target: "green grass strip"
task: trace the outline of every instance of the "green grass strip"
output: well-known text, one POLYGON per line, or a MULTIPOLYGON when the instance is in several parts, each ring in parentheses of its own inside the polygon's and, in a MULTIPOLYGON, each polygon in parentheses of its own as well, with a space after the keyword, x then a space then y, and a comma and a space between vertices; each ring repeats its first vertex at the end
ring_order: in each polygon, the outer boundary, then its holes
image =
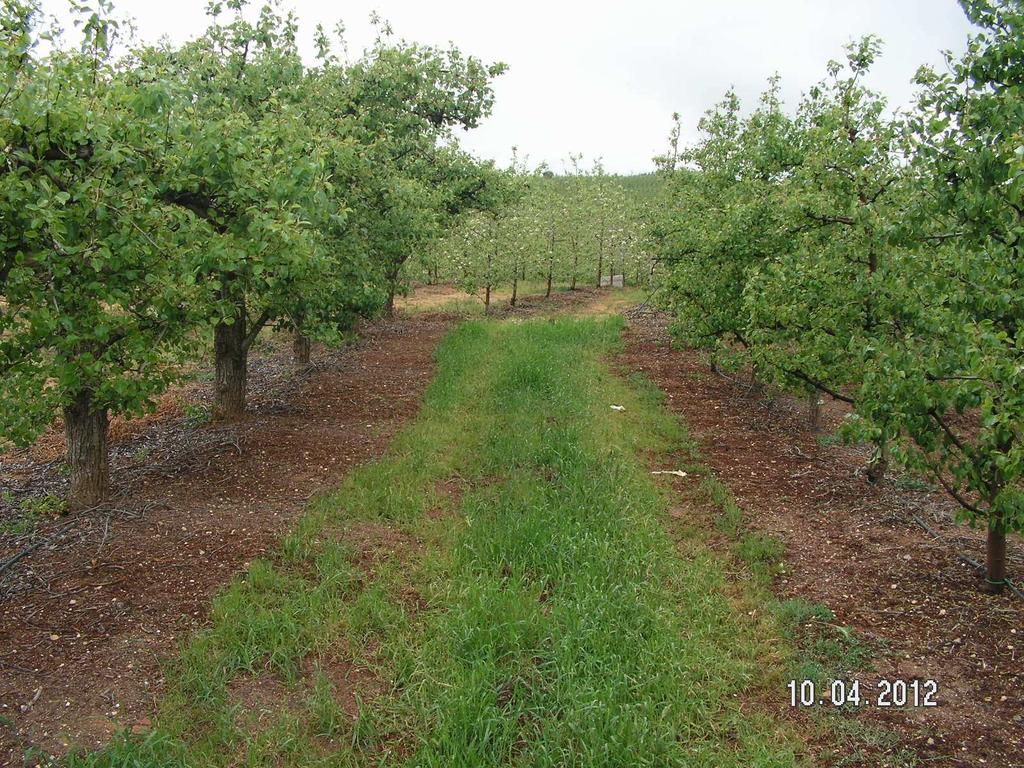
POLYGON ((660 766, 769 768, 801 764, 802 744, 790 727, 760 712, 754 701, 779 675, 764 665, 766 642, 730 598, 721 560, 695 538, 682 554, 665 531, 666 495, 652 482, 646 457, 678 448, 687 437, 649 389, 613 376, 601 361, 620 344, 621 319, 470 322, 449 335, 438 350, 439 370, 418 420, 401 434, 386 457, 355 472, 340 490, 316 500, 274 561, 258 561, 214 603, 211 627, 189 642, 168 669, 170 690, 151 732, 121 737, 105 752, 72 757, 71 766, 466 766, 660 766), (380 684, 354 717, 340 710, 341 693, 320 668, 338 660, 370 670, 380 684), (400 535, 411 545, 367 576, 351 539, 368 525, 400 535), (232 680, 273 678, 284 693, 271 712, 257 714, 231 696, 232 680))

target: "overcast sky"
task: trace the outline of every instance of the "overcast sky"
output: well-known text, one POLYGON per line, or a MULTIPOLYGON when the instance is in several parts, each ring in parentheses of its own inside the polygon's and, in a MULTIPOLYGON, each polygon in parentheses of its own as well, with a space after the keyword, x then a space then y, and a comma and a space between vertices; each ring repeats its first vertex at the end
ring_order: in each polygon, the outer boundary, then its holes
MULTIPOLYGON (((748 107, 755 101, 770 73, 780 73, 785 101, 792 106, 809 86, 824 76, 827 60, 842 57, 842 46, 851 39, 873 32, 884 40, 883 55, 869 82, 896 106, 909 103, 913 92, 910 80, 920 63, 942 64, 941 49, 963 50, 970 28, 956 0, 649 0, 570 2, 527 0, 498 3, 463 0, 285 0, 285 7, 295 7, 302 24, 304 50, 311 53, 312 28, 320 21, 330 29, 339 18, 346 24, 350 49, 355 55, 373 40, 368 18, 374 9, 391 23, 397 36, 423 43, 455 43, 466 53, 507 63, 510 70, 495 83, 496 102, 493 114, 480 128, 463 137, 463 145, 478 155, 507 163, 513 144, 534 164, 544 161, 560 171, 569 152, 602 158, 608 171, 624 173, 653 170, 652 156, 664 151, 673 111, 681 113, 686 141, 695 137, 698 117, 732 85, 748 107)), ((165 34, 179 42, 204 31, 206 0, 115 0, 117 9, 135 18, 141 39, 154 40, 165 34)), ((44 10, 67 19, 66 0, 44 0, 44 10)))

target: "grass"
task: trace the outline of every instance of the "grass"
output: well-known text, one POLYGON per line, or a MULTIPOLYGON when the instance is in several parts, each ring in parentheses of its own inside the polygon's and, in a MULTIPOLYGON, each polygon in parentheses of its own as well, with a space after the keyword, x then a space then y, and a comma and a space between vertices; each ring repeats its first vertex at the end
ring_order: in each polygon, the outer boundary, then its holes
POLYGON ((735 549, 737 556, 747 564, 756 578, 766 583, 770 583, 775 576, 782 572, 782 560, 785 548, 782 541, 774 537, 756 533, 745 533, 737 543, 735 549))
POLYGON ((743 585, 747 601, 759 607, 767 607, 775 618, 774 631, 784 639, 789 655, 784 661, 790 679, 809 679, 821 684, 834 679, 845 678, 859 670, 869 670, 877 650, 848 627, 837 625, 833 613, 827 606, 798 599, 778 600, 771 590, 774 580, 784 572, 785 545, 779 538, 747 529, 743 511, 736 502, 729 488, 701 465, 696 450, 692 448, 690 469, 705 475, 697 489, 698 498, 708 503, 715 511, 714 528, 731 543, 731 555, 746 566, 753 578, 752 582, 743 585))
MULTIPOLYGON (((667 533, 665 490, 652 481, 645 458, 685 447, 687 437, 650 386, 614 377, 600 360, 620 344, 621 319, 468 322, 450 334, 438 350, 439 369, 418 419, 395 440, 387 456, 354 472, 338 490, 317 498, 274 556, 254 563, 214 601, 209 627, 187 642, 167 668, 167 691, 150 731, 120 735, 106 751, 71 756, 70 767, 301 766, 660 766, 769 768, 802 765, 804 746, 792 727, 751 704, 766 692, 781 690, 780 638, 736 603, 724 560, 695 536, 681 548, 667 533), (373 681, 342 694, 337 669, 359 671, 355 679, 373 681), (238 694, 241 682, 274 694, 260 705, 238 694), (373 568, 367 567, 367 542, 389 543, 374 549, 373 568)), ((769 569, 780 555, 771 542, 750 537, 738 550, 769 569)))
MULTIPOLYGON (((766 678, 775 675, 775 689, 792 680, 813 680, 820 689, 837 679, 849 681, 873 667, 873 660, 884 647, 867 641, 851 628, 837 624, 835 614, 825 605, 798 599, 779 600, 772 590, 776 578, 784 573, 785 546, 781 539, 752 530, 729 488, 717 478, 703 462, 695 442, 686 440, 675 450, 684 463, 683 469, 703 478, 697 488, 697 499, 711 507, 710 525, 694 526, 691 522, 681 523, 677 517, 663 521, 682 546, 713 546, 729 570, 747 571, 752 578, 735 580, 731 584, 735 607, 752 615, 769 614, 757 630, 768 634, 768 649, 760 655, 769 665, 763 670, 766 678)), ((819 763, 834 768, 873 763, 883 768, 914 768, 920 764, 913 752, 903 747, 897 732, 865 721, 861 710, 845 707, 836 709, 824 708, 803 711, 810 718, 802 723, 817 738, 819 763)), ((628 381, 637 391, 646 393, 656 405, 663 404, 664 394, 643 374, 631 374, 628 381)))
MULTIPOLYGON (((58 496, 46 495, 34 497, 30 496, 22 499, 17 505, 17 512, 10 517, 0 520, 0 532, 16 536, 28 536, 34 534, 40 525, 45 522, 59 517, 66 512, 66 502, 58 496)), ((7 504, 13 504, 14 496, 9 492, 4 492, 0 499, 7 504)))

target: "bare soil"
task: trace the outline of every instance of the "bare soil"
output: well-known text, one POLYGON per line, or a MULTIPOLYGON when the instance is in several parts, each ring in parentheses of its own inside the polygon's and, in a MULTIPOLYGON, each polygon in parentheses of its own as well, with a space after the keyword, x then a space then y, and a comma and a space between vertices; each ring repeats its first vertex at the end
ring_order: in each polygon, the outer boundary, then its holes
MULTIPOLYGON (((350 468, 381 454, 401 424, 414 415, 433 372, 433 351, 452 319, 432 313, 368 324, 354 345, 336 350, 315 350, 313 368, 295 372, 285 345, 265 345, 253 359, 250 374, 250 414, 239 423, 198 425, 187 414, 204 405, 207 384, 201 380, 172 392, 148 419, 116 426, 112 470, 119 494, 112 506, 76 517, 45 521, 33 532, 0 536, 0 562, 36 543, 41 545, 0 577, 0 764, 17 766, 30 746, 61 755, 72 743, 87 748, 102 746, 119 727, 146 727, 162 688, 160 660, 174 653, 180 640, 202 625, 212 596, 251 560, 267 552, 298 517, 310 495, 337 485, 350 468)), ((50 434, 30 451, 0 457, 0 480, 15 500, 63 491, 59 439, 50 434)), ((359 674, 351 670, 333 680, 338 687, 359 674)), ((241 700, 253 692, 238 690, 241 700)))
MULTIPOLYGON (((995 597, 981 594, 981 577, 959 555, 984 560, 984 533, 954 522, 956 507, 944 494, 899 477, 872 487, 862 473, 869 453, 862 447, 823 444, 809 426, 805 405, 790 398, 766 399, 763 393, 710 372, 698 352, 672 347, 664 314, 631 311, 621 367, 645 374, 666 393, 669 407, 683 418, 700 444, 705 464, 734 494, 751 530, 778 537, 786 544, 785 572, 773 586, 781 599, 800 598, 827 605, 836 615, 836 623, 851 627, 875 646, 874 669, 853 671, 870 693, 878 679, 935 679, 939 684, 938 708, 868 709, 863 717, 895 728, 924 765, 1024 767, 1024 601, 1010 593, 995 597)), ((1011 576, 1024 581, 1024 540, 1011 537, 1011 576)), ((693 497, 701 477, 671 478, 681 496, 693 497)), ((824 406, 824 432, 835 428, 844 411, 836 404, 824 406)), ((788 708, 788 693, 782 694, 777 705, 788 708)), ((884 764, 873 758, 864 767, 884 764)))

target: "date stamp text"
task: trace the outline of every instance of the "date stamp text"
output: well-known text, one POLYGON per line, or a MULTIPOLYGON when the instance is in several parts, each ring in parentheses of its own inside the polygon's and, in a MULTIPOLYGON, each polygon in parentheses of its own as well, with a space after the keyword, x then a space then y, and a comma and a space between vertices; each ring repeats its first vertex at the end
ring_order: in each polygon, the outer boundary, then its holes
POLYGON ((790 680, 787 685, 790 696, 790 704, 793 708, 822 706, 845 707, 860 707, 869 706, 899 708, 938 706, 938 682, 928 679, 907 680, 882 678, 873 683, 863 683, 858 680, 837 680, 821 685, 812 680, 790 680))

